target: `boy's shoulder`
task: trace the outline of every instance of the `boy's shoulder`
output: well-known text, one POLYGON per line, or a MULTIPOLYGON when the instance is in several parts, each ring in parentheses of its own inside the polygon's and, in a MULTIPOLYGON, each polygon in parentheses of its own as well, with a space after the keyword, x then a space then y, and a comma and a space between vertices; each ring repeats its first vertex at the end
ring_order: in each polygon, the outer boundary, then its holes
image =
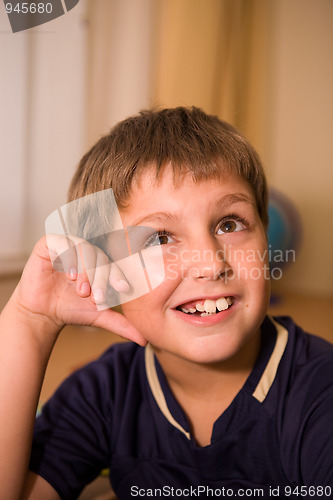
MULTIPOLYGON (((277 339, 284 335, 285 341, 284 350, 277 373, 280 388, 289 402, 297 403, 295 402, 304 399, 304 408, 312 404, 325 393, 327 394, 332 392, 333 382, 333 345, 321 337, 306 332, 289 317, 285 316, 280 317, 266 318, 264 325, 269 329, 269 324, 274 325, 277 332, 277 339)), ((275 345, 279 344, 277 340, 275 345)))
POLYGON ((144 352, 144 347, 141 346, 133 342, 129 341, 120 341, 122 342, 117 342, 109 346, 101 356, 96 360, 103 363, 107 362, 112 359, 119 358, 123 359, 125 363, 130 363, 139 356, 140 357, 144 352))
POLYGON ((111 377, 120 375, 122 376, 134 370, 142 371, 144 367, 144 356, 145 348, 133 342, 129 342, 117 342, 108 347, 105 352, 100 355, 100 357, 85 365, 81 369, 77 371, 77 374, 83 373, 87 373, 89 377, 96 375, 99 376, 104 376, 111 377))
POLYGON ((330 391, 333 385, 333 346, 323 339, 307 333, 295 323, 291 318, 286 316, 276 317, 266 316, 261 326, 262 344, 258 359, 250 376, 251 384, 245 384, 255 399, 264 404, 265 408, 275 414, 277 407, 286 404, 293 406, 302 399, 304 400, 304 408, 314 403, 319 394, 330 391))
POLYGON ((97 401, 99 396, 102 401, 109 399, 110 403, 118 395, 131 389, 136 391, 138 386, 144 385, 145 380, 144 347, 138 345, 132 342, 119 342, 111 345, 100 357, 89 362, 77 369, 66 378, 62 383, 51 400, 59 400, 58 394, 80 393, 83 398, 87 399, 91 398, 97 401))
POLYGON ((328 363, 333 360, 333 344, 332 344, 320 336, 307 332, 293 321, 289 316, 279 316, 271 318, 274 323, 282 326, 287 331, 288 337, 287 351, 292 357, 295 363, 300 366, 306 363, 313 362, 324 362, 326 359, 328 363))
POLYGON ((276 423, 277 434, 280 452, 283 458, 284 470, 287 477, 296 479, 296 482, 304 484, 315 484, 315 480, 324 484, 331 474, 327 472, 330 468, 332 453, 332 446, 330 430, 333 416, 333 345, 322 338, 306 332, 288 317, 276 317, 270 320, 281 326, 287 336, 287 341, 272 390, 265 402, 265 408, 276 423), (320 482, 321 477, 325 479, 320 482))

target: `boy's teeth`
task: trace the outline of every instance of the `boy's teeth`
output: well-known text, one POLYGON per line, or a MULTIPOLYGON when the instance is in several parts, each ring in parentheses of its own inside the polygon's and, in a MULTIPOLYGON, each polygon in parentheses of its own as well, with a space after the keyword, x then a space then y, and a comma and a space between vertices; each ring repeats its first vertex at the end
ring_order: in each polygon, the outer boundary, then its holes
POLYGON ((222 297, 216 300, 207 299, 203 301, 198 301, 195 305, 195 309, 192 307, 186 309, 188 312, 193 313, 196 311, 203 313, 205 315, 214 314, 218 311, 215 310, 222 311, 227 310, 229 306, 233 304, 233 297, 222 297))
POLYGON ((199 301, 195 306, 197 311, 202 312, 206 311, 205 310, 204 304, 200 303, 199 301))
POLYGON ((216 301, 216 306, 219 311, 225 310, 228 309, 229 305, 227 300, 225 299, 227 298, 222 297, 216 301))
POLYGON ((184 313, 187 314, 193 314, 197 312, 201 313, 200 316, 204 316, 214 314, 218 312, 223 311, 228 309, 228 307, 232 305, 234 301, 233 297, 230 296, 226 297, 222 297, 216 300, 208 299, 203 299, 196 302, 189 302, 178 308, 184 313))
POLYGON ((208 313, 215 313, 216 311, 216 307, 217 301, 211 300, 210 299, 206 299, 204 303, 204 311, 208 313))

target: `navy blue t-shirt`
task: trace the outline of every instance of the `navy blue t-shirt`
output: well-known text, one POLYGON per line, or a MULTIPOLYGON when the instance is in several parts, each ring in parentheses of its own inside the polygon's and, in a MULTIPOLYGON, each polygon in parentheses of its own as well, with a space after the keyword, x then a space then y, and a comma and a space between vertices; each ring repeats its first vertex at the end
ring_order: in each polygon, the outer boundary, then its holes
POLYGON ((212 498, 231 496, 260 496, 264 498, 328 498, 333 489, 333 346, 319 338, 306 334, 287 317, 273 319, 266 317, 262 326, 262 339, 260 352, 254 368, 243 387, 230 405, 215 422, 210 446, 198 447, 191 435, 188 422, 180 405, 174 397, 150 346, 143 348, 132 343, 124 343, 112 346, 101 358, 78 371, 66 380, 43 409, 42 414, 36 421, 30 468, 49 482, 64 500, 76 499, 83 487, 94 479, 102 469, 109 468, 112 486, 119 499, 126 500, 133 498, 193 497, 212 498))

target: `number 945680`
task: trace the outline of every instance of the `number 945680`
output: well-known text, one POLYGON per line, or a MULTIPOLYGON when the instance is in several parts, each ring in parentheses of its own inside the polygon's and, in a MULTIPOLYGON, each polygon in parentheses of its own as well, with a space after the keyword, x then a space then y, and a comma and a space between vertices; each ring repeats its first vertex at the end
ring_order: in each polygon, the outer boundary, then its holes
POLYGON ((8 2, 5 4, 6 12, 9 14, 13 13, 22 14, 46 14, 44 13, 51 14, 52 12, 52 3, 46 3, 40 2, 36 3, 26 2, 8 2))

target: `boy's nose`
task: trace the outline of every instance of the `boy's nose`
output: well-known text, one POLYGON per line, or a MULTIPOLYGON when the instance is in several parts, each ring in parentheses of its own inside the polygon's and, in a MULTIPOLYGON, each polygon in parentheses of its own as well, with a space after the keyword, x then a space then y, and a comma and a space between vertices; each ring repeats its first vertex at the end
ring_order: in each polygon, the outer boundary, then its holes
POLYGON ((208 237, 204 237, 197 241, 195 244, 188 248, 189 252, 189 257, 186 263, 186 276, 193 279, 200 279, 215 280, 227 275, 230 272, 231 268, 226 259, 226 252, 224 247, 217 243, 214 237, 210 236, 208 237))

